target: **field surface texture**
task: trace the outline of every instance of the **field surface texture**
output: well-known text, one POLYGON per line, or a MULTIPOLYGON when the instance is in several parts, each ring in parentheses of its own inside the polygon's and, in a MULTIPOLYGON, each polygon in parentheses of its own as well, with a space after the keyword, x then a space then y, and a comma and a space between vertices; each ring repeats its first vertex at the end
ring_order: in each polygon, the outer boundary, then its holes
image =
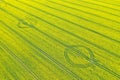
POLYGON ((0 0, 0 80, 120 80, 120 0, 0 0))

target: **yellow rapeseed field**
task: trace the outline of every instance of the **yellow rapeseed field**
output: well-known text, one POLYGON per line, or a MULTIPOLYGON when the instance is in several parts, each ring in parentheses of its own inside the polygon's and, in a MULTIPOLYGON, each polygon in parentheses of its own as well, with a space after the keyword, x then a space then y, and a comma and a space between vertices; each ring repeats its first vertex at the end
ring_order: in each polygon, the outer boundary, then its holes
POLYGON ((0 0, 0 80, 120 80, 120 0, 0 0))

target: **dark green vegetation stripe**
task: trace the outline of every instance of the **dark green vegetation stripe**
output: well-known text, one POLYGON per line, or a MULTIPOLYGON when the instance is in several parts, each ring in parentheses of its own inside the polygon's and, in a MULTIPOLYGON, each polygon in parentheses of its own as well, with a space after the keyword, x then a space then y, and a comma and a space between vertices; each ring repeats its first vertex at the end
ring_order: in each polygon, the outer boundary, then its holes
POLYGON ((117 54, 111 51, 100 46, 94 43, 90 42, 90 41, 83 38, 77 35, 70 32, 59 27, 41 18, 37 16, 26 11, 15 6, 11 4, 4 2, 9 5, 10 5, 15 8, 24 12, 40 20, 45 22, 50 25, 53 25, 51 26, 59 29, 60 29, 60 30, 65 32, 71 35, 84 41, 87 43, 91 44, 98 48, 99 49, 101 49, 114 56, 118 58, 120 58, 120 55, 117 54))

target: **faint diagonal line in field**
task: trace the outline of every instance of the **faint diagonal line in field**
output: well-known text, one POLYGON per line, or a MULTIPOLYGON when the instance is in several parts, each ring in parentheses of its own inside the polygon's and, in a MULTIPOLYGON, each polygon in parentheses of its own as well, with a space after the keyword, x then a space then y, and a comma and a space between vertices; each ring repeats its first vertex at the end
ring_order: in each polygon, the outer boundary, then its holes
MULTIPOLYGON (((115 10, 120 12, 120 10, 118 9, 113 8, 106 6, 95 3, 90 2, 83 0, 78 0, 76 1, 80 1, 94 5, 100 6, 105 8, 115 10)), ((108 13, 111 14, 113 13, 108 13)), ((120 15, 115 15, 118 16, 120 15)), ((105 10, 104 12, 106 12, 105 10)), ((101 9, 101 11, 102 11, 102 10, 101 9)))
MULTIPOLYGON (((113 75, 119 78, 119 75, 113 71, 102 65, 98 63, 96 65, 101 67, 99 68, 101 68, 113 75)), ((49 36, 43 32, 41 33, 43 33, 47 36, 51 38, 53 38, 49 36)), ((36 26, 32 27, 39 31, 39 32, 41 31, 36 28, 34 27, 36 26)), ((50 58, 47 54, 45 55, 50 58)), ((54 39, 57 41, 58 43, 58 40, 54 39)), ((25 37, 24 39, 26 40, 25 37)), ((30 41, 29 43, 31 44, 30 41)), ((33 46, 35 47, 34 44, 33 46)), ((53 59, 52 61, 54 61, 53 59)), ((18 20, 19 20, 19 19, 18 18, 18 20)), ((22 36, 21 35, 21 37, 22 37, 22 36)), ((59 42, 60 42, 61 41, 59 41, 59 42)), ((66 45, 66 47, 67 47, 67 46, 66 45)))
MULTIPOLYGON (((102 47, 87 40, 77 35, 63 29, 45 20, 37 16, 25 11, 24 10, 14 6, 12 4, 6 3, 8 4, 15 8, 20 10, 32 16, 33 16, 38 19, 50 25, 52 25, 52 27, 58 28, 58 29, 63 31, 77 38, 82 40, 83 41, 92 45, 93 45, 99 49, 101 49, 116 57, 119 58, 120 58, 120 55, 117 54, 113 52, 102 47)), ((2 10, 6 12, 6 11, 1 8, 2 10)), ((12 16, 14 16, 13 14, 12 16)), ((8 13, 8 12, 7 11, 7 13, 8 13)), ((9 14, 10 14, 10 13, 9 12, 9 14)))
MULTIPOLYGON (((21 63, 21 64, 26 70, 26 71, 30 72, 30 73, 34 78, 36 80, 41 80, 38 76, 27 67, 23 61, 10 50, 4 43, 0 41, 0 45, 3 46, 3 47, 8 53, 10 55, 17 61, 20 63, 21 63)), ((1 24, 1 20, 0 22, 1 24)))
POLYGON ((69 69, 65 66, 56 60, 45 52, 38 47, 30 41, 25 37, 20 34, 9 26, 4 22, 2 21, 0 22, 6 26, 6 28, 7 28, 17 35, 21 38, 27 43, 32 46, 37 50, 42 53, 39 54, 43 53, 42 54, 45 56, 46 56, 49 60, 53 62, 57 65, 63 70, 65 71, 69 74, 74 77, 78 80, 82 80, 82 78, 81 78, 76 74, 69 69))
MULTIPOLYGON (((80 9, 75 8, 65 5, 61 4, 51 1, 49 1, 49 2, 61 5, 65 7, 70 8, 74 10, 82 12, 88 14, 98 17, 108 20, 109 20, 118 24, 120 24, 120 22, 118 21, 113 20, 108 18, 103 17, 105 16, 100 16, 96 14, 90 12, 84 11, 80 9)), ((81 6, 86 8, 91 9, 90 7, 81 5, 74 3, 68 2, 67 0, 67 3, 74 5, 81 6)), ((93 8, 91 8, 94 10, 97 10, 93 8)), ((110 14, 115 16, 117 16, 113 14, 112 14, 110 14)), ((120 17, 120 16, 117 15, 118 16, 116 17, 120 17)), ((103 10, 102 12, 104 12, 103 10)))
MULTIPOLYGON (((81 0, 82 3, 83 2, 88 3, 94 5, 100 6, 105 8, 110 9, 117 11, 119 11, 120 13, 120 10, 113 8, 112 8, 102 5, 91 2, 85 1, 86 0, 81 0)), ((100 10, 98 11, 102 11, 104 10, 100 10)), ((107 13, 108 12, 104 11, 105 12, 107 13)), ((108 13, 110 14, 111 14, 113 13, 108 13)), ((80 0, 76 0, 79 1, 80 1, 80 0)), ((120 15, 115 15, 118 16, 120 15)))
POLYGON ((72 13, 61 10, 50 6, 39 2, 37 1, 33 1, 36 3, 47 7, 61 12, 71 15, 77 18, 82 19, 88 22, 90 22, 96 24, 101 26, 99 27, 102 27, 110 29, 120 33, 120 30, 115 29, 100 23, 93 21, 83 17, 73 14, 72 13))
MULTIPOLYGON (((91 32, 92 32, 99 35, 112 41, 116 42, 120 44, 120 41, 112 38, 108 36, 107 36, 104 34, 98 32, 94 30, 88 28, 76 23, 71 21, 58 16, 54 15, 50 13, 40 9, 32 6, 28 4, 26 4, 22 2, 21 3, 33 8, 34 8, 40 11, 53 16, 58 18, 62 20, 72 24, 79 27, 91 32)), ((19 2, 20 2, 20 1, 19 0, 19 2)))
MULTIPOLYGON (((101 1, 96 0, 92 0, 95 1, 107 4, 114 6, 116 6, 120 7, 120 5, 119 5, 112 3, 105 2, 101 0, 101 1)), ((116 1, 115 0, 115 2, 116 2, 116 1)), ((118 1, 118 3, 119 3, 119 2, 118 1)))

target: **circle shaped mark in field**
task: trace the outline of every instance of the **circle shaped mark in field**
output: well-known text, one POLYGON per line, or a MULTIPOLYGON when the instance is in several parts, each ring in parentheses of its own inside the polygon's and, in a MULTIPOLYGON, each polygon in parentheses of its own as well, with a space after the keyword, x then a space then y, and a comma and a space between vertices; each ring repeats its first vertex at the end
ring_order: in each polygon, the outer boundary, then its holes
POLYGON ((89 67, 93 64, 94 60, 94 56, 92 50, 87 47, 80 45, 75 45, 73 46, 69 46, 65 49, 64 54, 65 58, 67 61, 68 62, 73 66, 78 67, 85 68, 89 67))
POLYGON ((23 20, 24 19, 19 20, 18 25, 19 28, 33 28, 35 24, 36 26, 37 22, 36 20, 32 18, 27 17, 23 20))
POLYGON ((31 26, 29 23, 23 20, 20 20, 18 23, 18 27, 21 28, 30 28, 31 26))

